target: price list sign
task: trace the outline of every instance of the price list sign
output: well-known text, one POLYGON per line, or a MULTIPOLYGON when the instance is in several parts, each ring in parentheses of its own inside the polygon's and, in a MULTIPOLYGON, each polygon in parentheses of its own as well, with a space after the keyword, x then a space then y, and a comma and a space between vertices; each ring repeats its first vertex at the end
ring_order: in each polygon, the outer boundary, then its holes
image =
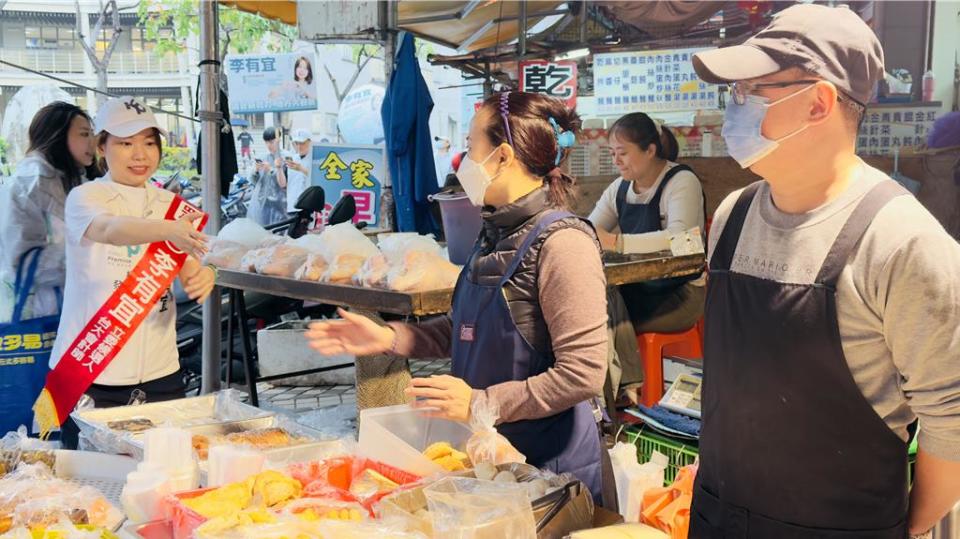
POLYGON ((620 115, 632 112, 655 112, 692 111, 718 108, 718 86, 704 83, 695 73, 691 59, 693 54, 706 49, 700 48, 640 51, 597 54, 594 59, 594 87, 598 112, 602 115, 620 115))

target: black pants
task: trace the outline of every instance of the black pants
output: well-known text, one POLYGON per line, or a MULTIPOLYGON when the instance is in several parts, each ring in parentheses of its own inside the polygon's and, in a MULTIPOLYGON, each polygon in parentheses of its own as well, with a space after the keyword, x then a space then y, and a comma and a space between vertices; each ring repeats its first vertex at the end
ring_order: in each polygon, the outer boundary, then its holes
MULTIPOLYGON (((93 384, 85 393, 93 399, 96 408, 107 408, 127 405, 130 401, 131 395, 136 389, 145 393, 147 402, 161 402, 185 397, 185 386, 182 372, 178 371, 168 376, 134 385, 120 386, 113 386, 93 384)), ((69 417, 61 427, 61 442, 64 449, 77 449, 79 441, 79 426, 69 417)))

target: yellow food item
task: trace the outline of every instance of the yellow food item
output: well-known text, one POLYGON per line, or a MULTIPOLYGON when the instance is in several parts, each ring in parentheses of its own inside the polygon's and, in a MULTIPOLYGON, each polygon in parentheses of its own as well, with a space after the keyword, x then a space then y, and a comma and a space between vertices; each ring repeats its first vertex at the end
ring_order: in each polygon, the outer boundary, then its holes
POLYGON ((445 470, 450 472, 454 472, 466 470, 466 467, 463 463, 463 461, 456 458, 452 455, 447 455, 434 460, 432 461, 436 464, 440 466, 445 470))
POLYGON ((253 497, 253 491, 254 478, 250 478, 245 481, 229 484, 203 494, 197 497, 182 500, 183 504, 197 513, 209 519, 228 516, 239 512, 248 507, 253 497))
POLYGON ((423 451, 423 455, 444 469, 452 472, 465 470, 469 465, 469 459, 467 454, 457 450, 448 442, 443 441, 432 444, 423 451))
POLYGON ((359 510, 343 508, 344 509, 335 509, 331 510, 322 517, 326 519, 345 521, 351 521, 358 522, 362 520, 359 510))
POLYGON ((320 519, 320 516, 316 514, 316 512, 312 509, 305 509, 307 510, 297 513, 297 517, 305 521, 312 522, 320 519))
POLYGON ((451 454, 454 450, 454 449, 449 442, 437 442, 427 447, 423 452, 424 456, 432 461, 451 454))
POLYGON ((248 510, 239 512, 214 518, 207 521, 198 527, 198 535, 209 534, 216 534, 240 526, 252 524, 271 523, 276 522, 276 516, 262 508, 255 508, 248 510))
POLYGON ((199 514, 209 519, 214 519, 220 517, 230 517, 250 507, 256 497, 257 505, 270 507, 301 495, 303 486, 297 481, 279 472, 272 470, 267 470, 244 481, 230 484, 205 493, 197 497, 182 500, 183 504, 199 514))
POLYGON ((266 506, 270 507, 291 499, 300 497, 302 493, 302 486, 300 482, 274 470, 268 470, 254 476, 253 494, 261 499, 266 506))

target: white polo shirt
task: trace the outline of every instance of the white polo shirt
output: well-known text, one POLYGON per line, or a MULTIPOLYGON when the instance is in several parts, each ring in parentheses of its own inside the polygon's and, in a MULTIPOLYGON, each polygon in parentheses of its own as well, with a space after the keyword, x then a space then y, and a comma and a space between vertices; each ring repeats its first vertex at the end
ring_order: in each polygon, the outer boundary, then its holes
MULTIPOLYGON (((66 277, 62 315, 49 366, 54 367, 80 332, 143 256, 149 245, 116 246, 94 242, 83 236, 95 216, 110 215, 163 220, 174 195, 148 183, 141 189, 113 183, 109 173, 104 177, 73 189, 67 198, 65 210, 66 238, 66 277)), ((171 375, 180 368, 176 343, 176 305, 172 292, 167 291, 118 354, 94 382, 103 385, 133 385, 171 375)))

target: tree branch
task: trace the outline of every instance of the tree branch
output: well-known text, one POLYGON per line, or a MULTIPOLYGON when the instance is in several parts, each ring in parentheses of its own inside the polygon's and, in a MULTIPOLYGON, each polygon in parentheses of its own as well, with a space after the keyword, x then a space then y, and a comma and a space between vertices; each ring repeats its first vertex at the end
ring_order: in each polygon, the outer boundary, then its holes
POLYGON ((326 73, 333 86, 333 89, 338 102, 338 103, 342 102, 344 96, 339 93, 338 85, 336 79, 330 71, 325 62, 321 62, 326 73))
POLYGON ((99 62, 95 52, 88 43, 82 31, 82 26, 81 21, 83 15, 79 4, 79 0, 75 0, 76 18, 76 34, 81 45, 92 64, 96 67, 99 62))
POLYGON ((366 56, 362 63, 358 67, 345 87, 343 97, 340 98, 341 101, 350 91, 358 78, 360 74, 367 64, 374 56, 366 56))
POLYGON ((102 14, 106 18, 107 11, 112 7, 113 35, 102 60, 103 68, 106 69, 109 64, 112 55, 119 41, 122 30, 120 24, 119 15, 117 7, 116 0, 108 0, 107 6, 105 8, 102 14))

